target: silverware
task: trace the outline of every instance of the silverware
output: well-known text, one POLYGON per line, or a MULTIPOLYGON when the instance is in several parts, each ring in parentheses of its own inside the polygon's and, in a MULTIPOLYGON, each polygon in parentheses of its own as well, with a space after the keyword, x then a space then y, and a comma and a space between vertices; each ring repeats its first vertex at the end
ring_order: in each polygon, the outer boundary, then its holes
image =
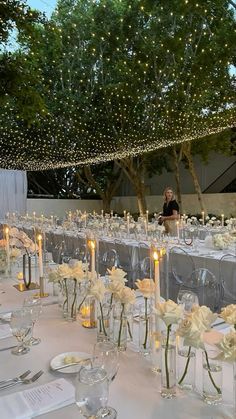
POLYGON ((0 349, 0 351, 2 351, 9 350, 17 347, 17 345, 12 346, 3 348, 0 349))
POLYGON ((31 371, 29 370, 28 370, 22 374, 18 377, 8 379, 0 381, 0 387, 3 383, 4 384, 11 382, 18 382, 16 381, 21 380, 25 378, 29 375, 31 371))
POLYGON ((58 367, 52 368, 50 368, 54 371, 60 370, 68 367, 78 365, 85 362, 90 361, 90 362, 92 361, 91 358, 84 358, 86 359, 82 359, 79 361, 63 365, 58 367))
POLYGON ((32 378, 26 379, 20 379, 17 381, 12 383, 8 383, 3 386, 0 387, 0 390, 7 389, 19 384, 29 384, 34 382, 39 379, 43 372, 41 369, 40 371, 35 374, 32 378))

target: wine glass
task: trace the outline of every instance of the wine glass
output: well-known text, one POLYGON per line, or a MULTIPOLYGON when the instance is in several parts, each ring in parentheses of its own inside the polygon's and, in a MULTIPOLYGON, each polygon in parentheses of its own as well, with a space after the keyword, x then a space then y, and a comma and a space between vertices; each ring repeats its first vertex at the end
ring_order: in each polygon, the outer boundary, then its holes
POLYGON ((94 345, 93 354, 93 366, 96 366, 102 368, 106 371, 108 378, 109 382, 113 381, 118 371, 119 365, 119 355, 117 347, 114 343, 107 341, 101 341, 103 342, 99 342, 94 345))
POLYGON ((80 413, 86 418, 95 419, 103 418, 112 419, 116 419, 116 410, 114 415, 105 414, 108 400, 109 382, 106 371, 102 368, 90 366, 83 366, 79 371, 76 380, 76 394, 75 392, 76 405, 78 406, 80 413))
POLYGON ((33 325, 31 317, 28 310, 29 309, 22 309, 14 311, 11 315, 10 326, 13 336, 15 336, 20 344, 15 348, 10 351, 15 355, 21 355, 25 354, 30 351, 28 344, 28 339, 26 343, 26 338, 28 338, 31 334, 33 325))
POLYGON ((193 292, 189 290, 183 289, 184 290, 180 290, 177 296, 177 303, 183 306, 185 312, 191 312, 192 307, 199 304, 198 296, 193 292))
POLYGON ((40 298, 37 298, 33 296, 32 296, 24 299, 24 302, 23 307, 29 309, 30 314, 32 322, 32 335, 29 341, 29 344, 32 345, 36 345, 40 343, 42 339, 33 337, 33 331, 35 323, 38 319, 40 315, 42 312, 42 302, 40 298))

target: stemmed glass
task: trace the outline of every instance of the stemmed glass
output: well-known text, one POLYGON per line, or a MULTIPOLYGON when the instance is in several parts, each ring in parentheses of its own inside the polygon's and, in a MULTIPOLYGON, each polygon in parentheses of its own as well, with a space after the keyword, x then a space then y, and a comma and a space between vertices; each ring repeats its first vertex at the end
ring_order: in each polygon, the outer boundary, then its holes
MULTIPOLYGON (((92 360, 93 367, 97 367, 101 368, 106 371, 107 376, 109 384, 113 381, 118 371, 119 365, 119 355, 117 347, 114 343, 107 341, 102 341, 104 342, 99 342, 94 345, 93 356, 93 362, 92 360)), ((117 414, 116 410, 109 406, 103 409, 103 417, 115 418, 117 414)))
POLYGON ((85 418, 96 419, 102 418, 111 419, 115 419, 116 415, 110 416, 108 411, 106 415, 106 408, 108 400, 109 382, 107 374, 105 370, 98 367, 94 367, 90 366, 81 367, 76 380, 76 403, 78 407, 80 412, 85 418))
POLYGON ((21 355, 26 354, 30 350, 28 346, 28 340, 25 339, 31 335, 33 325, 31 317, 28 310, 23 308, 23 309, 12 312, 11 316, 10 325, 10 326, 13 336, 15 336, 20 343, 17 348, 13 348, 11 352, 15 355, 21 355))
POLYGON ((193 292, 189 290, 183 289, 184 290, 180 290, 177 296, 177 303, 183 306, 185 312, 191 312, 192 307, 199 304, 198 296, 193 292))
POLYGON ((36 298, 32 296, 24 299, 24 302, 23 307, 28 309, 29 311, 32 322, 32 335, 29 341, 29 344, 32 345, 36 345, 40 343, 42 339, 33 337, 33 330, 35 323, 38 319, 40 315, 42 312, 42 302, 40 298, 36 298))

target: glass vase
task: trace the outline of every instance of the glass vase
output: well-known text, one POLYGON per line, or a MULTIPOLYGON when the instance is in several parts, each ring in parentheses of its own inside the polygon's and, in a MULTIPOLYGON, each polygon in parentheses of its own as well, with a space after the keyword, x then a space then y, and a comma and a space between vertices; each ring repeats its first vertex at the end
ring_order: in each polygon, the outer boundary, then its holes
POLYGON ((113 341, 117 346, 119 351, 125 351, 127 347, 127 318, 125 310, 125 304, 120 304, 118 303, 114 305, 113 310, 113 341))
POLYGON ((156 331, 156 329, 154 325, 155 323, 153 318, 152 324, 151 341, 151 355, 152 371, 156 373, 161 373, 161 352, 162 354, 161 347, 161 333, 160 331, 156 331))
POLYGON ((208 404, 214 405, 219 403, 222 399, 222 366, 221 361, 214 359, 216 353, 212 351, 208 351, 204 350, 203 353, 203 400, 208 404))
POLYGON ((110 336, 110 305, 106 303, 98 303, 97 307, 97 342, 101 342, 104 341, 109 340, 110 336))
POLYGON ((196 364, 196 349, 190 346, 185 346, 183 343, 183 338, 178 337, 177 346, 178 346, 177 357, 177 379, 178 385, 181 389, 186 390, 194 390, 195 386, 196 364))
POLYGON ((171 326, 168 326, 166 331, 161 331, 162 337, 162 354, 161 359, 162 357, 161 374, 161 395, 163 398, 170 399, 174 398, 176 395, 176 339, 175 332, 171 332, 171 326))
POLYGON ((150 302, 148 298, 144 298, 144 305, 141 305, 139 311, 139 351, 144 355, 149 355, 151 350, 151 313, 150 302))
POLYGON ((82 321, 82 326, 89 329, 96 328, 96 301, 94 297, 89 295, 84 299, 84 301, 81 306, 80 311, 80 317, 82 321))
POLYGON ((74 279, 69 279, 71 280, 67 280, 67 303, 66 305, 67 309, 65 313, 65 317, 67 321, 75 321, 77 317, 77 281, 74 279))

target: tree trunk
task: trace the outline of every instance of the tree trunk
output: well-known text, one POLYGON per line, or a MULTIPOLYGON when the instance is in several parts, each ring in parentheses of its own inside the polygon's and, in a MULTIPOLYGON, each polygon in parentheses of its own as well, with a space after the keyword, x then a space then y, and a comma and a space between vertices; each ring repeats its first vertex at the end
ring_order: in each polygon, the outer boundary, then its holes
POLYGON ((176 188, 177 200, 179 205, 180 211, 181 214, 183 210, 182 207, 182 200, 180 182, 180 175, 179 164, 179 160, 176 148, 174 145, 173 149, 173 153, 174 169, 174 173, 176 184, 176 188))
POLYGON ((141 157, 140 157, 138 162, 134 162, 134 160, 132 157, 129 158, 122 159, 116 163, 123 169, 123 170, 126 175, 130 181, 135 191, 137 197, 138 205, 138 209, 140 214, 144 214, 146 212, 147 208, 145 192, 145 186, 143 178, 144 177, 143 170, 143 166, 142 162, 141 157))
POLYGON ((207 213, 202 194, 201 189, 196 172, 192 156, 191 151, 191 145, 192 144, 188 143, 184 145, 183 152, 187 160, 188 164, 189 171, 192 177, 195 189, 198 199, 200 207, 200 210, 205 212, 206 215, 207 213))
POLYGON ((102 199, 104 213, 110 213, 111 209, 111 201, 113 196, 108 196, 105 194, 103 194, 102 199))
POLYGON ((147 209, 147 206, 145 192, 145 187, 143 182, 142 181, 135 185, 134 185, 137 198, 138 204, 138 209, 140 214, 145 214, 147 209))

